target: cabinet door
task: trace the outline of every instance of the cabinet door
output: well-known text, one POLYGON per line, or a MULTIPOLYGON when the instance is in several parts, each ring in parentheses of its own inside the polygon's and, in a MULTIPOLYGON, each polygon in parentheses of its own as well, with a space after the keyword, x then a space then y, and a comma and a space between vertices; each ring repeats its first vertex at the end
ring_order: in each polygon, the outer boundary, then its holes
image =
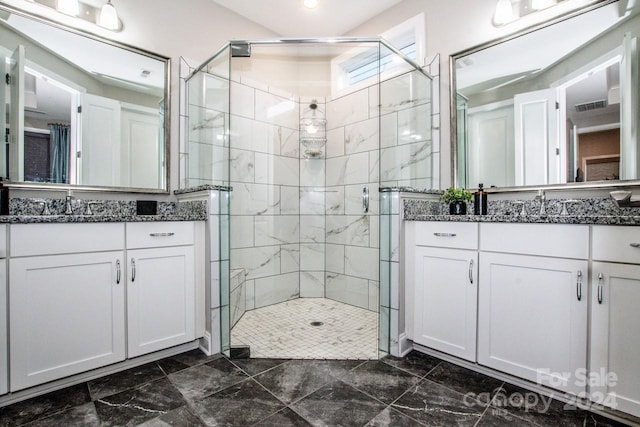
POLYGON ((415 270, 414 341, 419 344, 472 361, 476 360, 477 269, 478 256, 476 251, 422 247, 416 247, 415 270))
POLYGON ((640 311, 637 306, 640 299, 640 266, 597 262, 592 262, 592 282, 591 341, 590 366, 592 371, 590 392, 591 400, 634 415, 640 416, 640 331, 640 311))
POLYGON ((587 302, 587 261, 481 252, 480 259, 478 337, 478 363, 554 388, 569 392, 578 393, 585 391, 585 386, 576 375, 586 368, 587 302))
POLYGON ((194 251, 193 246, 172 247, 132 250, 128 251, 127 311, 128 327, 128 357, 134 357, 187 342, 195 339, 195 310, 194 251))
POLYGON ((124 276, 120 267, 124 260, 123 252, 100 253, 16 258, 10 260, 9 296, 10 328, 11 392, 120 361, 125 360, 125 299, 124 276))

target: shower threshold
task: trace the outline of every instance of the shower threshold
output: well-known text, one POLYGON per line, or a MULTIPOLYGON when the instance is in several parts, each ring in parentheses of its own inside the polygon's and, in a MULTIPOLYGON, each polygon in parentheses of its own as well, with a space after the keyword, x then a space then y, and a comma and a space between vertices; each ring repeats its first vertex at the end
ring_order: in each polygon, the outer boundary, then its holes
POLYGON ((250 346, 252 358, 318 359, 359 360, 378 359, 378 313, 324 298, 299 298, 293 300, 264 307, 246 312, 231 331, 231 346, 250 346))

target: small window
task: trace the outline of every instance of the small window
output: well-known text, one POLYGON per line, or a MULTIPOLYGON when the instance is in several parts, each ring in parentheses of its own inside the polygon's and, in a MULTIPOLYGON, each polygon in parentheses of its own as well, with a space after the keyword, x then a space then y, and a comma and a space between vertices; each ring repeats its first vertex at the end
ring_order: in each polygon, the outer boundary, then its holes
MULTIPOLYGON (((384 79, 388 78, 400 71, 392 53, 383 47, 381 52, 376 49, 355 48, 348 52, 332 60, 332 67, 333 93, 334 97, 349 93, 375 83, 374 79, 378 72, 378 65, 384 79), (378 56, 380 56, 380 64, 378 64, 378 56)), ((422 13, 380 34, 382 38, 409 58, 421 65, 424 61, 425 55, 425 36, 424 15, 422 13)))

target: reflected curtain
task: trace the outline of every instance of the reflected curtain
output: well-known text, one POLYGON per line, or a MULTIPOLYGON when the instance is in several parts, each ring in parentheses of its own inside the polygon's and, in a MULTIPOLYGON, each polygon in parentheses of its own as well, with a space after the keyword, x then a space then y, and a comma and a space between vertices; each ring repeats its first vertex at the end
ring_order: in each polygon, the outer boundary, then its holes
POLYGON ((56 183, 68 183, 70 155, 70 126, 62 124, 50 124, 50 154, 51 176, 51 182, 56 183))

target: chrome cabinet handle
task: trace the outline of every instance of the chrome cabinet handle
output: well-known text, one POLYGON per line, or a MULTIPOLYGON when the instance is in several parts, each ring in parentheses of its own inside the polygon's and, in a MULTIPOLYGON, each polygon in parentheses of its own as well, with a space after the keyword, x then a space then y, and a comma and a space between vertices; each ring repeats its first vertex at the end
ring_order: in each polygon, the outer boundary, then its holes
POLYGON ((474 262, 473 259, 471 259, 469 265, 469 280, 472 285, 474 283, 473 278, 473 266, 474 262))
POLYGON ((130 281, 134 282, 135 280, 136 274, 136 270, 135 259, 133 258, 131 259, 132 271, 132 280, 130 281))
POLYGON ((161 233, 150 233, 149 235, 152 237, 169 237, 175 235, 175 233, 173 232, 165 232, 161 233))
POLYGON ((363 211, 364 213, 368 213, 369 209, 369 191, 368 187, 363 187, 362 197, 363 199, 363 211))
POLYGON ((582 273, 583 272, 579 271, 577 273, 577 280, 576 289, 577 297, 578 301, 581 301, 582 295, 582 273))
POLYGON ((630 243, 630 246, 634 248, 640 248, 640 243, 630 243))
POLYGON ((603 299, 603 293, 604 277, 602 273, 599 273, 598 278, 598 288, 597 293, 598 303, 602 305, 603 299))
POLYGON ((457 235, 454 233, 447 233, 433 232, 434 236, 441 237, 454 237, 457 235))
POLYGON ((117 272, 116 280, 116 284, 120 284, 121 278, 121 268, 120 261, 119 258, 116 262, 117 272))

